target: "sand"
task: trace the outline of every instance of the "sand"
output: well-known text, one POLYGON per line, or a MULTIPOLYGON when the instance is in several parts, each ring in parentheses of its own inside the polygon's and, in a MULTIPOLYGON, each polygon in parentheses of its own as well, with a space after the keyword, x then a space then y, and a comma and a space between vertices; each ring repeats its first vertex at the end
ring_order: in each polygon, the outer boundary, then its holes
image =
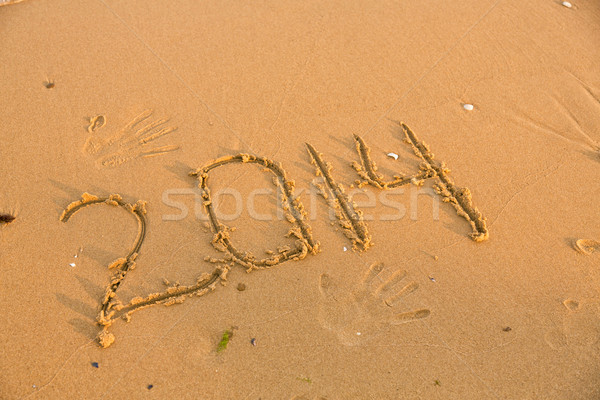
POLYGON ((176 2, 24 0, 0 2, 0 94, 0 305, 0 399, 120 399, 124 398, 293 399, 591 399, 600 397, 600 114, 600 4, 576 0, 568 7, 556 0, 432 2, 176 2), (66 219, 60 215, 81 198, 87 203, 66 219))

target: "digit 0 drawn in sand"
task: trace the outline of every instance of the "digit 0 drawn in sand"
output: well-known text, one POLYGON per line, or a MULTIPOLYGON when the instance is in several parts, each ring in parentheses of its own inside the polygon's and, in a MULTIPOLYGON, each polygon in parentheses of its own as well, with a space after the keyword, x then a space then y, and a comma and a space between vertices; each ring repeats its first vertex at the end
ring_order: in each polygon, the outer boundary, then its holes
POLYGON ((98 131, 103 126, 106 120, 104 116, 100 115, 92 118, 88 127, 88 131, 91 135, 84 144, 84 151, 95 157, 97 164, 103 167, 115 167, 138 158, 150 157, 162 155, 180 149, 175 145, 167 145, 151 147, 156 140, 175 131, 176 127, 167 126, 169 118, 153 120, 148 119, 153 115, 153 110, 145 110, 120 130, 111 134, 105 134, 98 131))
POLYGON ((315 185, 320 189, 320 193, 334 210, 336 215, 345 235, 353 242, 353 250, 365 251, 372 245, 371 236, 368 231, 367 225, 364 221, 362 211, 358 210, 356 204, 349 199, 342 185, 337 183, 333 178, 331 172, 332 168, 331 164, 324 161, 321 154, 311 145, 307 143, 306 144, 311 159, 311 163, 316 166, 316 175, 324 178, 329 194, 322 185, 315 185))
POLYGON ((424 171, 429 171, 431 175, 437 178, 438 183, 435 187, 436 192, 442 196, 444 202, 447 202, 453 205, 459 215, 467 220, 471 226, 473 231, 470 236, 474 241, 479 242, 488 239, 489 235, 487 227, 486 220, 479 211, 473 204, 470 190, 465 187, 461 188, 456 186, 453 181, 449 176, 450 171, 444 164, 436 161, 428 146, 423 142, 421 142, 405 123, 399 123, 405 134, 405 139, 411 146, 414 152, 423 162, 421 169, 424 171))
POLYGON ((120 316, 129 322, 131 313, 150 306, 160 304, 169 305, 182 303, 186 297, 195 295, 200 296, 215 289, 216 284, 219 280, 224 281, 230 266, 220 266, 211 274, 203 274, 194 285, 186 286, 176 285, 172 286, 166 281, 168 287, 165 292, 151 294, 144 298, 135 296, 126 306, 117 298, 117 291, 128 272, 134 269, 136 265, 135 261, 138 256, 146 234, 145 201, 139 201, 132 205, 123 201, 121 195, 113 194, 107 197, 99 197, 84 192, 81 199, 68 205, 61 215, 60 220, 66 222, 78 211, 85 207, 96 204, 105 204, 122 208, 135 216, 138 222, 138 233, 132 249, 127 255, 112 262, 107 268, 115 270, 109 284, 101 301, 97 322, 102 328, 97 337, 98 342, 102 348, 109 347, 115 340, 114 335, 107 330, 120 316))
POLYGON ((419 286, 415 281, 406 282, 407 272, 403 270, 395 271, 384 280, 381 277, 384 267, 384 263, 374 263, 366 271, 355 289, 346 293, 338 288, 327 273, 320 276, 319 287, 322 297, 322 301, 318 315, 319 321, 323 327, 334 332, 343 344, 352 346, 364 343, 374 338, 389 326, 401 324, 428 317, 430 313, 430 309, 419 309, 410 311, 396 312, 395 308, 404 298, 417 290, 419 286))
POLYGON ((431 177, 434 175, 429 171, 422 171, 412 176, 406 176, 403 174, 395 175, 393 180, 388 182, 384 182, 383 177, 380 173, 377 172, 377 167, 370 155, 370 149, 361 137, 357 135, 354 135, 354 139, 356 143, 356 147, 361 163, 353 162, 352 166, 363 180, 363 181, 357 180, 356 184, 360 187, 368 184, 380 189, 391 189, 411 183, 419 185, 426 179, 431 177))
POLYGON ((600 250, 600 241, 589 239, 580 239, 575 242, 574 247, 577 251, 585 255, 590 255, 596 251, 596 250, 600 250))
POLYGON ((556 350, 567 347, 585 347, 592 346, 597 347, 600 341, 600 304, 597 300, 581 301, 568 299, 563 302, 562 312, 566 314, 563 318, 562 324, 554 329, 547 332, 544 337, 547 344, 552 348, 556 350))
POLYGON ((312 237, 312 231, 306 219, 306 214, 303 204, 295 197, 294 192, 295 182, 287 179, 285 171, 281 165, 266 158, 245 154, 240 154, 233 156, 226 156, 210 162, 203 167, 190 172, 190 176, 198 177, 204 206, 209 218, 214 235, 212 243, 217 250, 226 253, 225 259, 217 259, 207 258, 207 261, 220 263, 234 262, 247 268, 248 272, 257 269, 268 268, 286 261, 303 259, 309 253, 316 254, 319 250, 319 245, 312 237), (253 254, 238 250, 231 241, 230 235, 231 229, 218 220, 212 202, 208 181, 209 172, 214 169, 225 165, 236 163, 252 163, 263 167, 274 175, 273 183, 280 189, 286 219, 293 225, 287 236, 296 238, 295 248, 291 249, 287 246, 282 247, 277 253, 264 259, 258 260, 253 254))

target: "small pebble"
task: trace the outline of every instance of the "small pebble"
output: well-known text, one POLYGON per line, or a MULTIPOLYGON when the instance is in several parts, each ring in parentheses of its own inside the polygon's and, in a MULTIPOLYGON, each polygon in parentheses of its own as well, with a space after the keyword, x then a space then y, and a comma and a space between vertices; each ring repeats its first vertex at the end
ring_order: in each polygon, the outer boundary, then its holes
POLYGON ((563 1, 561 4, 565 7, 570 8, 572 8, 572 4, 571 3, 567 1, 563 1))
POLYGON ((361 332, 357 332, 356 335, 359 336, 361 335, 361 332))
POLYGON ((388 153, 387 156, 395 159, 396 160, 397 160, 399 156, 397 155, 399 154, 393 153, 388 153))
POLYGON ((148 385, 147 386, 148 391, 149 390, 153 388, 153 386, 154 385, 150 384, 148 385))
POLYGON ((242 291, 246 290, 246 285, 243 283, 239 283, 237 287, 237 290, 241 292, 242 291))
POLYGON ((344 253, 345 252, 347 251, 347 247, 344 246, 343 249, 344 253))
POLYGON ((433 277, 429 277, 429 278, 432 282, 436 282, 435 278, 433 277))
POLYGON ((47 81, 49 82, 45 82, 44 84, 47 89, 51 89, 55 87, 55 83, 53 82, 47 81))
POLYGON ((99 366, 98 362, 93 362, 92 361, 91 366, 95 368, 99 368, 99 366))
POLYGON ((468 111, 472 111, 474 108, 475 107, 471 104, 463 104, 463 108, 468 111))
POLYGON ((257 345, 256 338, 252 338, 250 341, 250 342, 252 346, 256 346, 257 345))
POLYGON ((513 328, 506 326, 508 327, 503 328, 503 331, 506 332, 510 332, 512 329, 513 328))
POLYGON ((74 263, 70 263, 69 266, 74 267, 77 265, 74 263))

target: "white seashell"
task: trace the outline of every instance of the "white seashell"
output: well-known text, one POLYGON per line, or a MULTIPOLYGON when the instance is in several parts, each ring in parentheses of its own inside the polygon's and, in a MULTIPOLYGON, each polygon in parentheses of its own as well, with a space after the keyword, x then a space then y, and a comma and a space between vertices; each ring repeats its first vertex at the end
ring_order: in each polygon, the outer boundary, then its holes
POLYGON ((567 1, 563 1, 561 4, 565 7, 570 8, 572 8, 572 4, 571 3, 567 1))
POLYGON ((344 253, 345 252, 347 251, 347 247, 344 246, 343 249, 344 253))
POLYGON ((463 104, 463 108, 468 111, 472 111, 474 108, 475 107, 471 104, 463 104))
POLYGON ((77 265, 75 263, 71 263, 69 264, 71 267, 75 267, 77 265))
POLYGON ((399 156, 397 155, 399 154, 393 153, 388 153, 387 156, 395 159, 396 160, 397 160, 399 156))

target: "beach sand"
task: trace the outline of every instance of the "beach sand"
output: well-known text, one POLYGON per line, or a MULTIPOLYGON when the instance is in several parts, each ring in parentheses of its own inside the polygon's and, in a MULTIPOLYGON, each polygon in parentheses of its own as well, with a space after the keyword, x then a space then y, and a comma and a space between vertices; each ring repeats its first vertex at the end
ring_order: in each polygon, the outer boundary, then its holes
POLYGON ((0 279, 0 399, 120 399, 124 398, 301 399, 592 399, 600 397, 600 251, 595 241, 600 240, 600 3, 581 0, 566 6, 555 0, 433 2, 195 2, 29 0, 0 6, 0 161, 0 279), (83 196, 92 202, 61 221, 64 210, 83 196), (366 146, 361 160, 354 135, 358 135, 366 146), (219 211, 218 220, 207 218, 206 208, 219 211), (394 174, 408 183, 393 189, 394 174))

